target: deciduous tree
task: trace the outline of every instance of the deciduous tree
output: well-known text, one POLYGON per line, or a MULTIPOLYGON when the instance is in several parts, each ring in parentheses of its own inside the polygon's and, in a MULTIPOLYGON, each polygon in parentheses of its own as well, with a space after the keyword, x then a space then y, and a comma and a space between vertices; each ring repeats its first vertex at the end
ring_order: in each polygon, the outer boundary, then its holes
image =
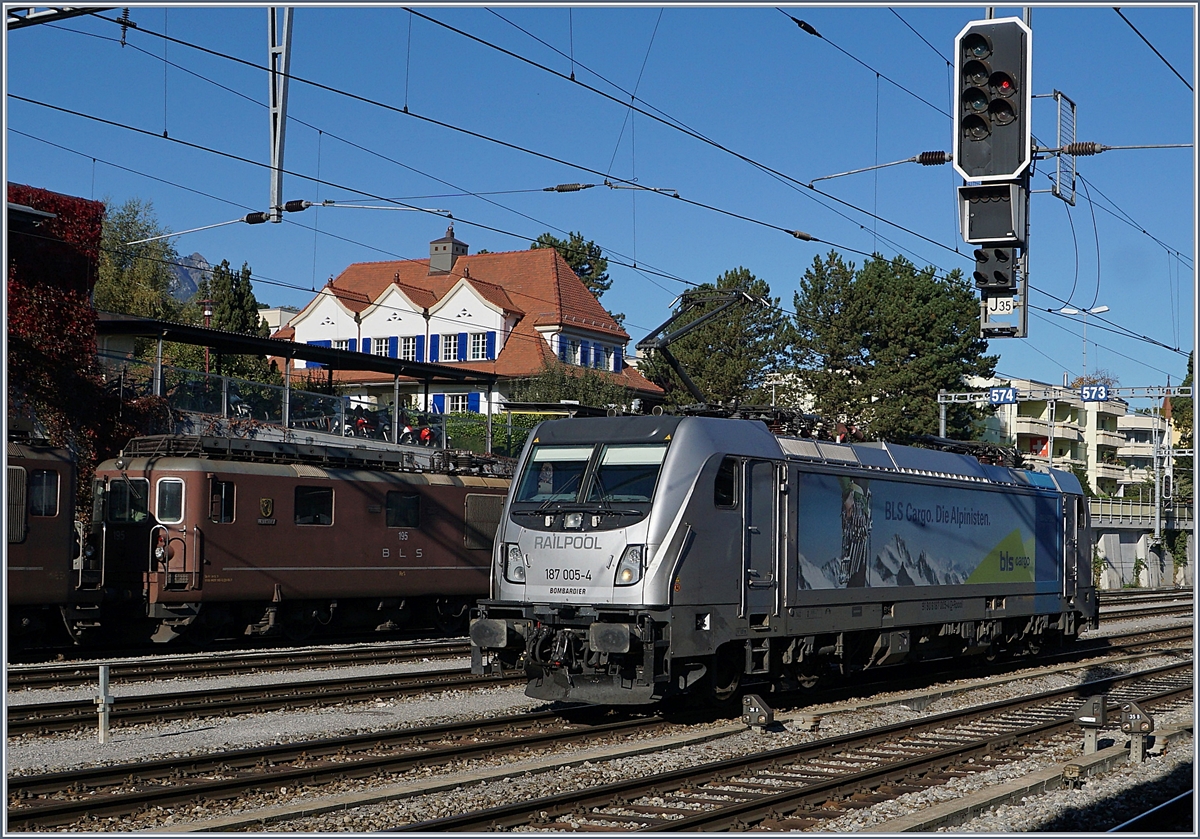
POLYGON ((99 258, 99 278, 95 286, 93 301, 98 310, 164 319, 177 319, 183 307, 170 294, 172 267, 178 260, 178 253, 168 238, 131 244, 169 232, 159 224, 151 202, 132 198, 116 208, 109 202, 103 225, 99 258))

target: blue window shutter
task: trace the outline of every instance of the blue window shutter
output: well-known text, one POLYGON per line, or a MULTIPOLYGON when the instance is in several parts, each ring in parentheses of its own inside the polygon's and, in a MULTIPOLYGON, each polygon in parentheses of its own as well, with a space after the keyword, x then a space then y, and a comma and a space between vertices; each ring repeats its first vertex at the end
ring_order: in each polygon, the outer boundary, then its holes
POLYGON ((346 350, 349 352, 358 352, 358 338, 349 338, 346 342, 346 350))
POLYGON ((603 357, 603 346, 598 343, 593 343, 593 367, 598 369, 602 367, 603 357))
POLYGON ((561 332, 558 336, 558 357, 560 361, 565 363, 567 360, 568 343, 566 338, 561 332))
POLYGON ((439 335, 434 334, 429 337, 429 360, 432 364, 440 361, 439 342, 439 335))
MULTIPOLYGON (((332 340, 317 340, 315 341, 307 341, 308 345, 317 347, 332 348, 332 340)), ((305 361, 305 368, 322 368, 325 366, 317 361, 305 361)))
POLYGON ((496 331, 489 331, 486 335, 486 358, 493 361, 496 357, 496 331))
POLYGON ((445 394, 434 394, 432 397, 432 401, 434 412, 439 413, 445 413, 445 394))
POLYGON ((457 361, 467 361, 467 352, 468 334, 464 332, 458 334, 457 361))
POLYGON ((416 338, 416 361, 421 362, 425 362, 425 336, 419 334, 416 338))
POLYGON ((360 349, 362 353, 369 354, 371 353, 372 339, 370 338, 362 338, 361 341, 360 349))
POLYGON ((398 336, 392 336, 387 338, 388 344, 388 356, 392 358, 398 358, 398 336))
POLYGON ((581 366, 585 367, 589 366, 590 358, 590 342, 582 341, 580 348, 580 357, 579 362, 581 366))
POLYGON ((622 348, 619 345, 614 348, 614 361, 613 372, 621 372, 623 368, 622 348))
POLYGON ((479 392, 472 392, 468 394, 468 411, 476 413, 480 413, 480 405, 481 401, 479 392))

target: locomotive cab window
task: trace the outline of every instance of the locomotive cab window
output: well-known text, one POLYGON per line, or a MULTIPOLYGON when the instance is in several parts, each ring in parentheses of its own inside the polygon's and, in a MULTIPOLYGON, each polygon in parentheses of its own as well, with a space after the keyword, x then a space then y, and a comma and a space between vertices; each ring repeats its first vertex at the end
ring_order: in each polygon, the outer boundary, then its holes
POLYGON ((719 467, 714 484, 714 505, 719 508, 736 508, 738 499, 737 494, 738 462, 735 458, 725 457, 719 467))
POLYGON ((521 502, 575 501, 580 491, 582 479, 593 451, 593 446, 535 446, 526 465, 514 501, 521 502))
POLYGON ((666 444, 647 445, 605 445, 591 480, 587 500, 609 503, 649 503, 652 498, 666 450, 666 444))
POLYGON ((295 503, 294 522, 298 525, 332 525, 333 511, 333 489, 325 487, 297 486, 295 490, 295 503))
POLYGON ((122 524, 139 523, 146 521, 149 515, 148 499, 149 495, 149 482, 144 479, 113 479, 109 484, 108 494, 108 522, 122 524))
POLYGON ((156 519, 162 523, 178 523, 183 521, 184 484, 182 480, 177 478, 163 478, 158 481, 157 488, 156 519))
POLYGON ((29 502, 29 512, 30 516, 52 517, 58 515, 59 493, 59 473, 54 470, 32 470, 29 474, 28 494, 29 502))
POLYGON ((234 521, 234 484, 230 481, 213 480, 210 496, 210 520, 215 523, 229 523, 234 521))
POLYGON ((420 526, 420 494, 395 491, 388 491, 386 501, 386 526, 398 528, 415 528, 420 526))

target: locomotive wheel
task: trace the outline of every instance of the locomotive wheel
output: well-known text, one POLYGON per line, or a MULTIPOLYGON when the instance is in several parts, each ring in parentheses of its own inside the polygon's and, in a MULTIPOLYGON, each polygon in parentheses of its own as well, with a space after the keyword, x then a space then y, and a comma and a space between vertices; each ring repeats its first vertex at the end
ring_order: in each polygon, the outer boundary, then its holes
POLYGON ((737 696, 740 685, 743 668, 742 649, 737 644, 728 644, 719 649, 714 658, 711 676, 711 696, 717 706, 729 705, 737 696))
POLYGON ((433 607, 433 618, 436 628, 441 632, 448 635, 463 634, 467 628, 470 609, 470 602, 464 598, 456 597, 439 597, 434 600, 433 607))

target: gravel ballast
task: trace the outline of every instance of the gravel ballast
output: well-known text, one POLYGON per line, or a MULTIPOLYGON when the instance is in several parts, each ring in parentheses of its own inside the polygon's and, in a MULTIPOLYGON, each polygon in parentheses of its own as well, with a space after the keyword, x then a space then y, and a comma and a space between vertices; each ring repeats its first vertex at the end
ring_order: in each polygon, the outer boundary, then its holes
MULTIPOLYGON (((717 740, 614 760, 586 761, 587 754, 542 754, 494 762, 474 761, 371 781, 351 781, 305 790, 269 791, 252 800, 153 811, 133 820, 100 821, 86 826, 97 831, 159 828, 179 831, 213 818, 296 802, 312 802, 384 784, 452 783, 472 770, 504 775, 488 781, 353 809, 243 828, 286 832, 375 830, 491 806, 521 798, 532 798, 695 765, 762 750, 930 715, 961 707, 1078 683, 1085 669, 1011 681, 998 676, 992 684, 965 694, 940 698, 916 712, 885 694, 838 709, 814 709, 823 715, 816 733, 795 721, 782 732, 737 731, 717 740), (545 763, 573 759, 582 765, 544 769, 545 763)), ((492 717, 548 707, 545 703, 525 697, 520 687, 494 687, 481 690, 459 690, 304 711, 282 711, 217 719, 114 728, 110 744, 99 745, 94 732, 47 737, 28 735, 7 740, 6 763, 10 776, 61 770, 74 767, 193 755, 306 739, 492 717)), ((1085 800, 1083 793, 1099 793, 1109 782, 1134 787, 1159 773, 1167 777, 1191 761, 1190 741, 1154 756, 1142 767, 1128 766, 1086 782, 1080 790, 1062 790, 1036 799, 1062 794, 1074 803, 1047 805, 1046 812, 1061 817, 1085 800)), ((158 685, 158 690, 194 690, 209 686, 348 677, 368 673, 447 669, 462 663, 442 661, 168 682, 158 685)), ((1037 805, 1008 805, 953 830, 971 832, 1039 829, 1037 805)), ((930 803, 895 800, 853 813, 858 822, 823 826, 822 831, 862 830, 896 817, 893 806, 913 808, 930 803)), ((1022 773, 1070 756, 1082 746, 1067 738, 1047 753, 986 772, 1022 773)), ((1154 618, 1110 623, 1086 637, 1102 637, 1113 632, 1190 625, 1191 619, 1154 618)), ((961 779, 962 790, 948 785, 946 794, 963 794, 1003 780, 983 772, 961 779)), ((1105 665, 1108 674, 1175 661, 1167 655, 1141 661, 1105 665)), ((70 698, 72 691, 21 691, 8 696, 34 702, 34 693, 46 694, 50 702, 70 698)), ((150 682, 129 685, 126 693, 151 693, 150 682)), ((76 689, 82 699, 95 695, 94 690, 76 689)), ((1179 721, 1190 722, 1190 712, 1179 712, 1179 721)))

